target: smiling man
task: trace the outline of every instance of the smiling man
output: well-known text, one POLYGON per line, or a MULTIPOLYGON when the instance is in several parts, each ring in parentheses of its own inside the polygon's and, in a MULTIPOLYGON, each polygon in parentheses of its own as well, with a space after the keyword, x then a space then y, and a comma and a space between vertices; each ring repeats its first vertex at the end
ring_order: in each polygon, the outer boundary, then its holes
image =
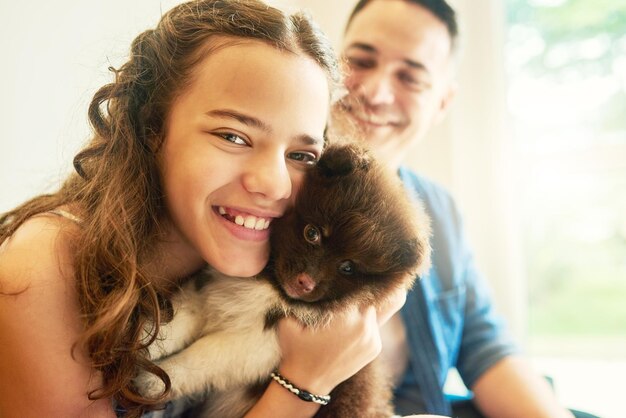
POLYGON ((383 329, 384 357, 396 382, 395 397, 396 412, 400 414, 432 413, 462 417, 572 417, 570 413, 558 404, 545 380, 534 374, 507 335, 504 325, 494 310, 485 282, 476 267, 462 228, 460 217, 453 200, 445 190, 401 165, 402 160, 412 146, 423 138, 431 128, 443 119, 455 92, 454 71, 457 37, 457 23, 454 10, 443 0, 360 0, 352 12, 346 28, 342 50, 345 66, 347 95, 334 107, 333 126, 338 131, 354 130, 391 169, 397 170, 408 191, 419 196, 432 219, 433 262, 430 271, 419 280, 408 296, 405 306, 383 329), (451 368, 457 368, 463 380, 473 393, 473 401, 451 406, 442 389, 451 368))
POLYGON ((343 55, 348 70, 345 83, 349 93, 341 102, 340 112, 358 128, 377 153, 388 163, 395 167, 399 164, 406 150, 425 135, 432 126, 442 120, 454 95, 455 87, 453 76, 453 49, 457 31, 453 10, 441 11, 452 20, 448 24, 416 2, 394 1, 360 1, 353 11, 346 30, 343 45, 343 55))

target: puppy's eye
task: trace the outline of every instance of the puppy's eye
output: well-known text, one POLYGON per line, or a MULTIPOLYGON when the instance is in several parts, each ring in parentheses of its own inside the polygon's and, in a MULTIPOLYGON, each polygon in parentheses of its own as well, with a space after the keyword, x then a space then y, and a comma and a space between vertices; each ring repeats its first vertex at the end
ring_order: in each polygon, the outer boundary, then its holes
POLYGON ((306 241, 312 244, 319 244, 319 243, 321 239, 321 235, 318 229, 314 226, 310 224, 308 224, 304 229, 304 237, 306 241))
POLYGON ((350 275, 354 274, 355 270, 355 268, 354 263, 350 260, 345 260, 341 262, 340 262, 338 266, 338 270, 340 274, 345 275, 350 275))

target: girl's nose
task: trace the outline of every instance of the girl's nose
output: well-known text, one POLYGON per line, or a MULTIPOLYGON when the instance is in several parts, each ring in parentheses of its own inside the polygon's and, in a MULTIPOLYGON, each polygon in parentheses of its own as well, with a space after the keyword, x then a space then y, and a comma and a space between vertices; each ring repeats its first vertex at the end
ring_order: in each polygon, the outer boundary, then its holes
POLYGON ((286 199, 291 196, 292 188, 292 182, 285 158, 282 153, 264 153, 254 158, 247 168, 242 180, 244 188, 251 193, 260 195, 268 200, 276 201, 286 199))

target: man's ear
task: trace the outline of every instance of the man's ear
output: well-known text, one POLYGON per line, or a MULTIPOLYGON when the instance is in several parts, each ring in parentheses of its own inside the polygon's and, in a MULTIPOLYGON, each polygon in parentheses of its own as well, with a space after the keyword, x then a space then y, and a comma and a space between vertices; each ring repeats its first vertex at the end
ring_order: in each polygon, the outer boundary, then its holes
POLYGON ((439 124, 443 120, 446 115, 455 96, 458 88, 457 82, 453 80, 449 82, 447 87, 442 96, 439 108, 435 116, 434 121, 434 125, 439 124))

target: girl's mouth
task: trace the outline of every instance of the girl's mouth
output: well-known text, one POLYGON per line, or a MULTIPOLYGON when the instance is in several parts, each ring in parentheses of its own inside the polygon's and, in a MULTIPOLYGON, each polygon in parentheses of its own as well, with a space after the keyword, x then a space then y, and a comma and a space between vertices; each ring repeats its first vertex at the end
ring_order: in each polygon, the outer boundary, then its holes
POLYGON ((271 218, 267 218, 259 217, 241 212, 236 214, 232 209, 227 209, 222 206, 218 206, 217 211, 222 217, 231 222, 248 229, 260 231, 263 230, 267 230, 269 227, 271 222, 271 218))

